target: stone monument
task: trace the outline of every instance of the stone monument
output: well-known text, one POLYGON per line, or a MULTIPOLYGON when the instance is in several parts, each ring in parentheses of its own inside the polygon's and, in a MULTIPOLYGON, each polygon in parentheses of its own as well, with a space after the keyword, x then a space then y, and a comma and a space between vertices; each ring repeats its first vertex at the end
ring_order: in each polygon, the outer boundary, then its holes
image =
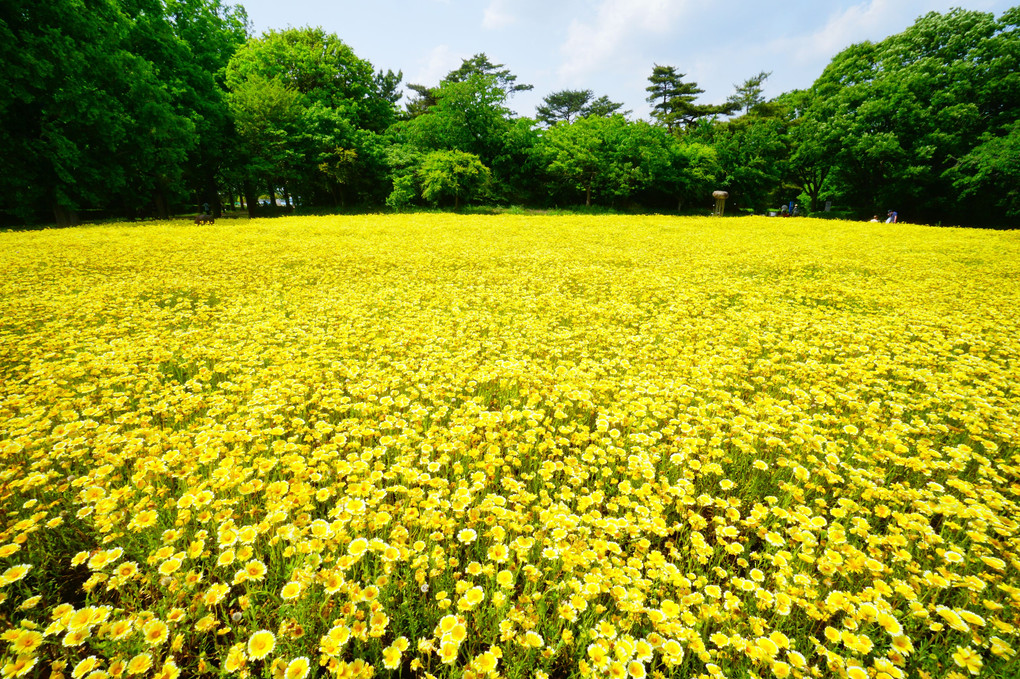
POLYGON ((715 199, 715 208, 712 216, 722 217, 724 213, 725 202, 728 197, 728 192, 719 190, 717 190, 712 194, 715 199))

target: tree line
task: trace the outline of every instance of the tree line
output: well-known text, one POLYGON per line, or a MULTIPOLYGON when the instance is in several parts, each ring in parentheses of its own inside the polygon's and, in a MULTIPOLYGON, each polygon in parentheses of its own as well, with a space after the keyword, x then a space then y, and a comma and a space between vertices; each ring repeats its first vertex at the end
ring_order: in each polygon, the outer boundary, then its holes
POLYGON ((335 35, 318 28, 292 28, 253 35, 243 6, 203 0, 7 0, 0 9, 0 219, 9 226, 44 221, 68 226, 83 217, 156 218, 207 210, 216 216, 229 206, 257 215, 284 209, 410 209, 421 206, 460 207, 469 202, 542 208, 586 205, 633 211, 705 211, 715 188, 730 192, 729 212, 763 212, 794 199, 807 213, 864 219, 890 208, 916 222, 1016 226, 1020 216, 1020 6, 996 16, 962 9, 924 15, 905 31, 878 42, 856 43, 836 56, 811 87, 765 99, 766 71, 748 77, 722 105, 700 103, 701 89, 676 66, 653 64, 647 83, 651 120, 635 120, 621 104, 587 89, 550 92, 531 117, 512 111, 513 94, 531 88, 505 67, 478 53, 436 84, 403 84, 403 73, 377 70, 335 35))

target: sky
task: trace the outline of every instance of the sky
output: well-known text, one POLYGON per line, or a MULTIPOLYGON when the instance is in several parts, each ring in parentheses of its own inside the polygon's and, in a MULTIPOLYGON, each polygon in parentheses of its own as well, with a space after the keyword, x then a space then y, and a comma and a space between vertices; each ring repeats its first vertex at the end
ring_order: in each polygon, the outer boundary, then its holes
POLYGON ((515 113, 532 117, 546 95, 561 90, 592 90, 596 97, 605 95, 632 112, 631 117, 648 119, 647 80, 655 64, 674 67, 704 90, 699 103, 721 103, 745 80, 763 71, 771 73, 763 88, 766 98, 810 86, 837 53, 855 43, 881 40, 906 29, 919 17, 932 11, 943 13, 954 7, 993 13, 997 18, 1018 0, 716 0, 360 0, 224 0, 245 7, 256 35, 270 29, 316 25, 336 35, 378 70, 402 71, 406 83, 433 86, 472 55, 484 52, 492 63, 502 64, 533 90, 516 94, 509 102, 515 113))

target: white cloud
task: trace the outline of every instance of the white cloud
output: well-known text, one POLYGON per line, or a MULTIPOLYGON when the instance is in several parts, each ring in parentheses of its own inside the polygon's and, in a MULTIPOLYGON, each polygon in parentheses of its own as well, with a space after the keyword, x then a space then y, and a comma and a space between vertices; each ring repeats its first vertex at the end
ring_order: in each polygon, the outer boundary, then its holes
POLYGON ((451 71, 459 67, 464 57, 453 52, 448 45, 443 44, 432 49, 424 60, 419 63, 419 67, 412 76, 406 78, 406 82, 432 86, 438 83, 451 71))
POLYGON ((566 40, 559 50, 566 56, 559 69, 560 76, 567 79, 599 70, 628 49, 630 42, 648 34, 661 34, 669 31, 689 6, 688 0, 603 0, 592 21, 573 20, 569 26, 566 40))
MULTIPOLYGON (((829 59, 850 45, 867 40, 880 41, 912 24, 919 17, 931 11, 944 12, 961 3, 953 0, 924 1, 918 0, 868 0, 853 5, 831 16, 826 24, 813 33, 798 41, 797 48, 793 53, 795 59, 802 62, 816 62, 829 59)), ((971 5, 989 4, 972 0, 971 5)))
POLYGON ((511 13, 506 0, 492 0, 484 12, 482 24, 483 28, 490 30, 498 30, 517 23, 517 17, 511 13))

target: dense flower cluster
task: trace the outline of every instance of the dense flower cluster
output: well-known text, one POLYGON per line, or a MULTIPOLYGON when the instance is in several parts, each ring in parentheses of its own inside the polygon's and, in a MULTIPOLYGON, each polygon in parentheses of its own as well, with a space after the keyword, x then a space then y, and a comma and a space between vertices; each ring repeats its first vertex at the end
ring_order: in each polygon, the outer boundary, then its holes
POLYGON ((1020 650, 1020 238, 1018 234, 798 220, 426 215, 279 219, 238 224, 114 226, 0 235, 0 671, 5 679, 45 672, 57 677, 308 676, 535 677, 963 677, 1006 673, 1020 650))

